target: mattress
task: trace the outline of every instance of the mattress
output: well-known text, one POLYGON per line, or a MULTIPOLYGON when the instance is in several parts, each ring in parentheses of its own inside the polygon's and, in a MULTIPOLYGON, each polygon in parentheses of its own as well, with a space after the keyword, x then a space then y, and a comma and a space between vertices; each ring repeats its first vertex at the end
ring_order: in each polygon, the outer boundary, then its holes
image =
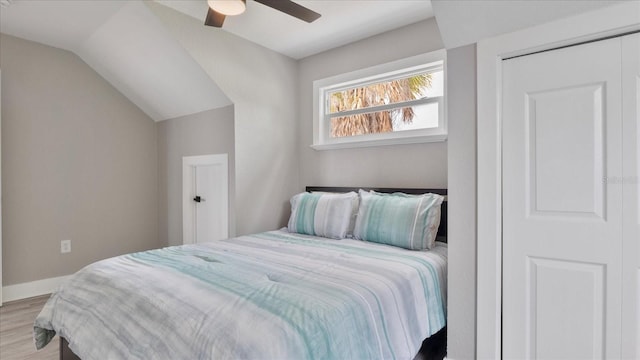
POLYGON ((444 327, 446 316, 446 278, 447 246, 441 242, 430 251, 415 251, 355 240, 336 240, 290 233, 284 229, 220 241, 171 247, 119 256, 89 265, 72 276, 49 300, 35 321, 34 334, 37 348, 43 348, 56 333, 68 340, 70 349, 83 359, 413 359, 423 340, 444 327))

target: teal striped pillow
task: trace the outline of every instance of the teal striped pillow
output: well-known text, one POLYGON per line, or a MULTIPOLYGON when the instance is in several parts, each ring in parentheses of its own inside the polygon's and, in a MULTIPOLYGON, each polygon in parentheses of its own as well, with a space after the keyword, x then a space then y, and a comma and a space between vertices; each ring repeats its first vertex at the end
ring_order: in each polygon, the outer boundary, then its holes
POLYGON ((431 249, 434 245, 437 232, 440 221, 440 206, 445 197, 436 194, 410 195, 400 193, 384 194, 360 190, 360 206, 354 232, 354 238, 362 240, 391 245, 412 250, 431 249))
POLYGON ((303 193, 295 195, 291 200, 292 211, 287 227, 290 232, 312 235, 336 239, 342 239, 346 237, 350 222, 353 209, 353 203, 359 195, 354 192, 350 192, 342 194, 322 193, 303 193))

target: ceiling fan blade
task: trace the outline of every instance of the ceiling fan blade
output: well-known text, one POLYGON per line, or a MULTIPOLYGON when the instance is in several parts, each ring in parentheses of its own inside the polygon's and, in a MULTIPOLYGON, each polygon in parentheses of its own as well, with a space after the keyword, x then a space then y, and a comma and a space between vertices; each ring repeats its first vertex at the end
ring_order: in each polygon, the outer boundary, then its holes
POLYGON ((221 28, 223 24, 225 19, 225 15, 215 11, 213 9, 209 8, 207 14, 204 25, 211 26, 221 28))
POLYGON ((318 19, 322 15, 315 12, 290 0, 254 0, 257 2, 265 5, 280 11, 289 15, 310 23, 318 19))

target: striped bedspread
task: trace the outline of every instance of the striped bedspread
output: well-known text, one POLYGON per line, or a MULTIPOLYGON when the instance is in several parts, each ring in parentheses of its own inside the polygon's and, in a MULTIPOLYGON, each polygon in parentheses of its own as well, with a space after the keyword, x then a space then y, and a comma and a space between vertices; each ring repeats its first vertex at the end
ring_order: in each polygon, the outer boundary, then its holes
POLYGON ((69 340, 71 349, 84 360, 102 359, 412 359, 419 350, 422 340, 441 329, 445 325, 446 297, 446 244, 440 244, 430 251, 413 251, 354 240, 334 240, 290 233, 280 230, 221 241, 172 247, 120 256, 89 265, 70 278, 49 300, 35 321, 34 336, 37 348, 44 347, 56 333, 69 340))

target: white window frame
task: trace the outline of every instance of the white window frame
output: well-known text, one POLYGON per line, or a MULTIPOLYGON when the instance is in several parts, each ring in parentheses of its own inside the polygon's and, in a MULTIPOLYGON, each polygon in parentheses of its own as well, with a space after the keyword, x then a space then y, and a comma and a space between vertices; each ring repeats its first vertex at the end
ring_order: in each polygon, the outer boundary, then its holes
MULTIPOLYGON (((442 49, 404 59, 314 81, 313 86, 314 105, 313 112, 313 143, 311 147, 316 150, 324 150, 389 145, 432 142, 445 141, 447 137, 446 92, 446 51, 442 49), (335 117, 337 113, 330 114, 325 113, 328 94, 345 89, 393 79, 431 71, 437 71, 441 68, 444 73, 443 82, 443 97, 422 99, 405 102, 406 105, 418 105, 435 102, 439 103, 438 112, 438 127, 425 129, 408 130, 393 132, 334 138, 330 137, 330 118, 335 117), (442 65, 437 64, 442 60, 442 65)), ((398 107, 398 103, 342 112, 338 113, 343 116, 386 110, 398 107)))

